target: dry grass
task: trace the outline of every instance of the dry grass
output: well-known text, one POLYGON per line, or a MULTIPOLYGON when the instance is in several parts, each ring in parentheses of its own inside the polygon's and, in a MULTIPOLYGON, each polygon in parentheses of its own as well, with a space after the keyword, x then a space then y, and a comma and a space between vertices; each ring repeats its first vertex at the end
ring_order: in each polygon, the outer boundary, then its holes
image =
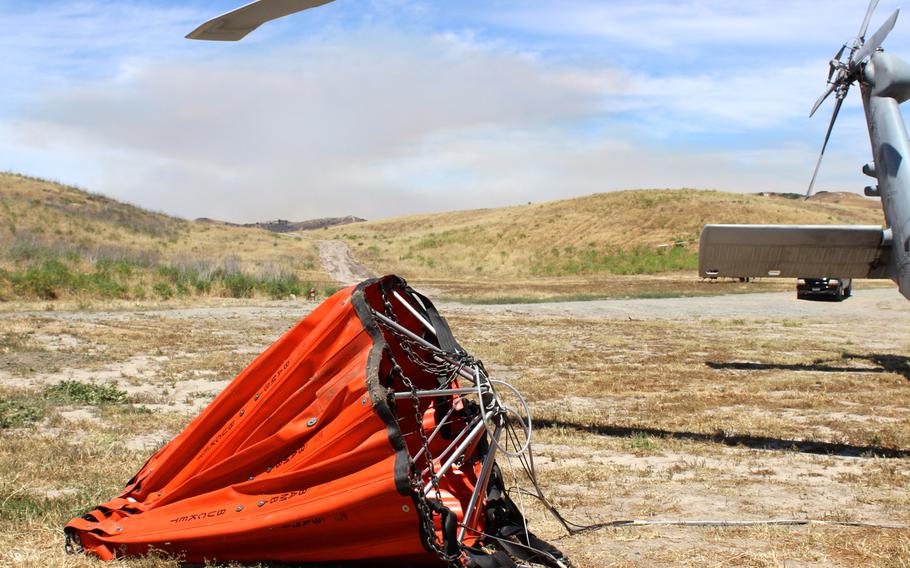
POLYGON ((114 297, 138 299, 179 295, 235 295, 230 282, 218 276, 224 274, 244 274, 257 281, 272 281, 287 276, 322 288, 333 284, 319 263, 315 240, 306 234, 292 236, 253 229, 184 220, 149 211, 65 185, 8 173, 0 173, 0 242, 3 246, 0 256, 0 300, 35 297, 83 298, 114 297), (68 278, 68 284, 56 284, 68 278))
MULTIPOLYGON (((474 278, 459 280, 435 278, 419 278, 410 281, 412 285, 429 291, 432 296, 452 301, 476 304, 501 304, 629 298, 659 298, 694 297, 767 292, 795 292, 794 280, 771 278, 742 283, 734 279, 700 279, 695 271, 682 271, 645 275, 623 275, 601 274, 581 276, 518 278, 474 278)), ((858 289, 893 288, 894 284, 889 280, 856 280, 855 285, 858 289)))
MULTIPOLYGON (((536 460, 541 480, 555 504, 573 521, 596 522, 619 518, 756 519, 787 517, 910 523, 910 417, 910 336, 889 306, 874 308, 860 318, 647 320, 547 317, 462 308, 445 309, 461 343, 486 361, 494 376, 510 380, 530 398, 536 419, 536 460)), ((63 554, 61 528, 71 517, 115 494, 156 447, 178 432, 229 379, 308 309, 298 303, 259 302, 243 306, 236 302, 167 310, 147 309, 30 313, 9 310, 0 315, 0 398, 30 410, 17 424, 0 430, 0 564, 19 566, 101 566, 92 560, 63 554), (126 393, 126 400, 88 403, 44 396, 48 386, 67 380, 111 386, 126 393)), ((584 566, 909 566, 910 531, 829 526, 722 529, 665 527, 611 529, 568 537, 538 506, 528 502, 532 527, 584 566)), ((174 566, 173 560, 151 558, 121 562, 125 566, 174 566)))
POLYGON ((409 216, 345 226, 319 231, 327 237, 342 239, 349 244, 357 259, 377 273, 397 273, 413 280, 425 279, 472 280, 476 278, 524 278, 528 276, 579 276, 609 272, 656 272, 677 268, 693 268, 698 236, 704 223, 829 223, 882 224, 882 214, 878 202, 853 195, 827 195, 808 201, 778 197, 691 190, 638 190, 599 194, 568 200, 503 208, 409 216), (666 249, 655 248, 678 241, 686 243, 685 253, 671 260, 666 249))

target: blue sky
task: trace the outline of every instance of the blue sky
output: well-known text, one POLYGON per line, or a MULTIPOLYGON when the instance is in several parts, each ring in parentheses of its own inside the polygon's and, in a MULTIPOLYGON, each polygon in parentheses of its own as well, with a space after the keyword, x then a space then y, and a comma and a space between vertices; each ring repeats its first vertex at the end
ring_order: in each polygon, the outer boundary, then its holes
MULTIPOLYGON (((823 90, 827 60, 856 33, 866 8, 864 0, 730 2, 726 0, 655 2, 572 0, 476 1, 342 0, 265 25, 239 43, 188 41, 182 37, 204 20, 240 5, 229 1, 138 2, 111 1, 35 2, 0 0, 0 78, 0 168, 64 181, 157 210, 188 217, 207 216, 237 221, 353 214, 371 218, 426 211, 507 205, 638 187, 693 187, 740 191, 804 191, 832 108, 829 103, 810 121, 807 110, 823 90)), ((836 128, 818 184, 819 189, 860 191, 867 182, 858 170, 870 153, 857 89, 852 92, 836 128)), ((900 19, 884 47, 910 58, 910 24, 900 19)), ((871 23, 873 31, 899 4, 882 0, 871 23)))

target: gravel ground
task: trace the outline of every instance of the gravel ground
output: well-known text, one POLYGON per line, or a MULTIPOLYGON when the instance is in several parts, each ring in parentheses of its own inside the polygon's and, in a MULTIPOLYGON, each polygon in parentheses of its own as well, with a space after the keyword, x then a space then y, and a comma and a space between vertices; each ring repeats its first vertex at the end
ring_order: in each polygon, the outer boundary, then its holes
POLYGON ((910 321, 910 303, 894 289, 855 290, 854 296, 842 302, 796 300, 795 293, 772 293, 744 294, 689 298, 611 300, 522 304, 476 305, 470 304, 447 304, 447 308, 476 313, 510 313, 562 317, 647 320, 789 318, 835 318, 847 320, 885 315, 888 321, 904 323, 910 321))

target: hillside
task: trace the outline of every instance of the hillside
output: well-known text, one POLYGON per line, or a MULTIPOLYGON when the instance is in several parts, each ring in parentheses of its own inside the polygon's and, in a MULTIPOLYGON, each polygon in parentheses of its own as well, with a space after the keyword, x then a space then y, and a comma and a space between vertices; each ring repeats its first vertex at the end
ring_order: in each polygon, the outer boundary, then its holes
POLYGON ((879 203, 854 194, 822 193, 808 201, 789 195, 752 195, 693 190, 632 190, 522 206, 419 215, 335 226, 316 231, 279 233, 203 219, 190 221, 148 211, 70 186, 9 173, 0 173, 0 301, 15 299, 39 300, 96 298, 161 299, 184 296, 286 297, 314 286, 324 294, 335 287, 320 265, 317 248, 318 239, 340 239, 348 243, 356 258, 377 274, 394 272, 442 291, 445 297, 499 299, 516 294, 536 298, 649 293, 706 293, 701 290, 682 290, 673 271, 693 271, 697 263, 697 238, 703 223, 882 223, 879 203))
POLYGON ((634 190, 597 194, 580 198, 503 208, 418 215, 348 225, 321 231, 327 237, 346 240, 357 259, 377 273, 396 272, 411 278, 426 279, 477 277, 490 278, 562 277, 601 274, 641 274, 694 269, 697 264, 697 240, 704 223, 751 223, 882 224, 882 213, 878 201, 847 193, 822 193, 808 201, 784 195, 761 195, 685 189, 681 190, 634 190))
POLYGON ((270 231, 280 233, 286 233, 298 231, 308 231, 326 228, 334 226, 363 222, 366 220, 364 219, 351 215, 343 217, 331 217, 312 219, 301 221, 290 221, 282 219, 271 221, 253 223, 239 224, 221 221, 205 217, 197 218, 196 222, 225 225, 239 227, 264 229, 270 231))
POLYGON ((73 187, 10 173, 0 174, 0 300, 98 297, 136 299, 199 295, 243 297, 259 295, 278 297, 301 292, 313 283, 326 286, 328 278, 319 265, 315 241, 304 236, 292 236, 205 222, 193 222, 149 211, 73 187))

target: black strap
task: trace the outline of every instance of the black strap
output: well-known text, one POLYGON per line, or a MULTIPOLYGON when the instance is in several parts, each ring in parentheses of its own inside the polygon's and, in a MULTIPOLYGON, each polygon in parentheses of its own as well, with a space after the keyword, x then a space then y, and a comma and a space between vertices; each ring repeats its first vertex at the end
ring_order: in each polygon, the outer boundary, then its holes
POLYGON ((464 349, 456 341, 448 323, 429 299, 409 286, 405 290, 410 294, 418 298, 423 305, 430 323, 434 328, 439 346, 444 350, 450 352, 464 353, 464 349))
POLYGON ((463 548, 468 558, 467 568, 518 568, 518 566, 507 553, 497 550, 493 554, 489 554, 481 550, 467 547, 463 548))
POLYGON ((533 562, 553 568, 561 568, 572 565, 561 551, 526 530, 523 516, 518 508, 505 492, 503 478, 498 465, 494 464, 487 492, 487 531, 492 538, 492 544, 504 550, 514 558, 525 561, 533 562))
POLYGON ((460 544, 458 541, 456 532, 458 527, 457 516, 440 501, 435 499, 428 499, 427 503, 432 511, 440 515, 443 535, 443 540, 445 547, 445 554, 450 557, 457 557, 460 553, 460 544))

